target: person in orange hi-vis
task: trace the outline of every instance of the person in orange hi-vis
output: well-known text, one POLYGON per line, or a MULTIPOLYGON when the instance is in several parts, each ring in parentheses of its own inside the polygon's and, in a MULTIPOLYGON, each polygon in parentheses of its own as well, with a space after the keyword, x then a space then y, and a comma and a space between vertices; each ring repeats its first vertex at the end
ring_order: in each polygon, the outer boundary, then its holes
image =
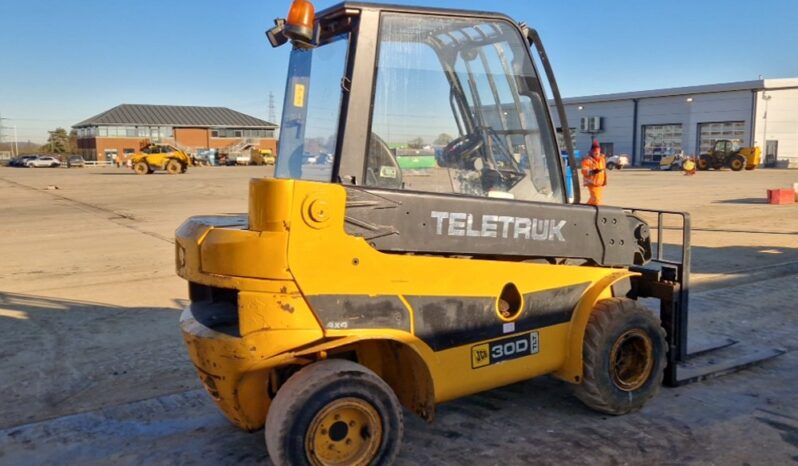
POLYGON ((594 139, 589 154, 582 159, 581 171, 584 181, 583 185, 587 187, 590 194, 590 198, 587 203, 590 205, 601 205, 603 190, 607 183, 606 168, 606 163, 604 155, 601 152, 600 146, 598 141, 594 139))

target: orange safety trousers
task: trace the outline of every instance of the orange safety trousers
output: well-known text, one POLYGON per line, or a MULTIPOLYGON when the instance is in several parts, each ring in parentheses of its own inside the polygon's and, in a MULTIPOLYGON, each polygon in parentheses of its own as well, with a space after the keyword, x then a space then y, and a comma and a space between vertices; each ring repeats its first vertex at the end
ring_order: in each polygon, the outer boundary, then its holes
POLYGON ((590 194, 590 198, 586 204, 597 206, 601 205, 604 186, 606 186, 606 163, 603 154, 595 159, 589 155, 582 160, 582 175, 584 180, 584 184, 587 188, 590 194), (590 174, 593 169, 601 170, 595 174, 590 174))
POLYGON ((588 205, 592 205, 596 206, 601 205, 602 201, 602 197, 604 188, 603 186, 587 186, 590 194, 590 198, 587 203, 588 205))

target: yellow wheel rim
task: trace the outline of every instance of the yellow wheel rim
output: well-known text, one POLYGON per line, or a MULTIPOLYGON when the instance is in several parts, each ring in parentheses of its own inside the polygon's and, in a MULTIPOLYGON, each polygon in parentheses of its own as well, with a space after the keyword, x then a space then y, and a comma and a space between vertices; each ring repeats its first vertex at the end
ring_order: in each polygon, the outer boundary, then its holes
POLYGON ((307 457, 313 465, 320 466, 347 465, 368 465, 378 453, 383 434, 381 419, 376 409, 370 403, 358 398, 342 398, 332 402, 319 411, 313 419, 306 434, 305 443, 307 457))
POLYGON ((652 372, 654 363, 653 352, 653 345, 650 337, 642 329, 631 329, 620 336, 613 345, 610 355, 610 364, 609 371, 614 384, 621 390, 630 392, 642 387, 649 378, 652 372))

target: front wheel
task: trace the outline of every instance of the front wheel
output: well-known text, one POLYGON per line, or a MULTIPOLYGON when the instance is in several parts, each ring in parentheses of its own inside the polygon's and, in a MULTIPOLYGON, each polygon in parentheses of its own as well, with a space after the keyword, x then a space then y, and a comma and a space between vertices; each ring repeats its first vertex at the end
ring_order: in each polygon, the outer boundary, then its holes
POLYGON ((705 155, 701 155, 698 160, 697 163, 697 169, 703 171, 708 170, 710 167, 710 159, 709 157, 705 155))
POLYGON ((737 155, 733 156, 729 162, 729 167, 734 171, 740 171, 744 169, 746 164, 746 160, 743 156, 737 155))
POLYGON ((609 162, 606 164, 606 168, 609 170, 613 170, 616 168, 616 164, 613 162, 609 162))
POLYGON ((332 359, 310 364, 293 375, 279 390, 270 406, 265 425, 265 439, 270 458, 278 466, 310 465, 317 466, 340 465, 387 465, 392 464, 400 448, 403 431, 403 418, 399 403, 392 389, 372 371, 351 361, 332 359))
POLYGON ((174 159, 170 159, 165 166, 166 172, 173 175, 178 174, 182 172, 182 164, 178 160, 174 159))
POLYGON ((667 346, 664 330, 652 313, 636 301, 625 298, 613 298, 600 301, 595 307, 588 323, 584 337, 583 352, 584 375, 582 383, 576 387, 575 394, 587 406, 597 411, 613 415, 622 415, 638 410, 657 393, 662 383, 666 361, 667 346))
POLYGON ((151 172, 149 165, 144 161, 140 161, 136 163, 135 163, 133 167, 134 172, 139 175, 145 175, 151 172))

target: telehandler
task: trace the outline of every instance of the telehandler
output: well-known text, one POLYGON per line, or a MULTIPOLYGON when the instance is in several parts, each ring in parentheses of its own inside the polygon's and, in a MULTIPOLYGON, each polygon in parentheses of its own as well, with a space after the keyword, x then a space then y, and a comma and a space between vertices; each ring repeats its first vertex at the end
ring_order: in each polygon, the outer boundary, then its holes
POLYGON ((192 162, 191 157, 183 151, 169 144, 156 144, 147 142, 142 145, 141 151, 131 156, 129 160, 131 167, 135 173, 141 175, 150 174, 157 170, 163 170, 170 174, 176 174, 185 173, 192 162))
POLYGON ((753 170, 761 163, 761 149, 758 147, 741 147, 738 143, 728 140, 717 140, 710 152, 699 155, 697 166, 698 170, 709 170, 710 168, 718 170, 727 167, 734 171, 749 170, 753 170))
POLYGON ((298 0, 267 34, 273 47, 292 42, 275 178, 250 180, 248 216, 193 216, 176 232, 176 270, 189 284, 190 304, 181 316, 181 330, 202 384, 227 418, 245 431, 264 427, 267 450, 276 465, 389 465, 399 452, 403 431, 402 406, 426 420, 433 420, 436 404, 546 374, 574 384, 576 396, 591 408, 614 416, 639 410, 665 384, 676 385, 736 368, 774 354, 749 355, 743 360, 687 363, 687 322, 690 251, 688 214, 579 205, 579 190, 569 205, 564 188, 565 178, 548 103, 534 57, 540 61, 560 115, 571 166, 577 166, 557 84, 536 31, 501 14, 346 2, 315 14, 310 2, 298 0), (442 149, 433 168, 402 170, 388 144, 441 134, 452 128, 459 135, 442 149), (663 216, 681 221, 680 260, 663 257, 663 216), (640 304, 641 297, 659 300, 659 315, 640 304), (642 215, 658 217, 656 242, 642 215))

